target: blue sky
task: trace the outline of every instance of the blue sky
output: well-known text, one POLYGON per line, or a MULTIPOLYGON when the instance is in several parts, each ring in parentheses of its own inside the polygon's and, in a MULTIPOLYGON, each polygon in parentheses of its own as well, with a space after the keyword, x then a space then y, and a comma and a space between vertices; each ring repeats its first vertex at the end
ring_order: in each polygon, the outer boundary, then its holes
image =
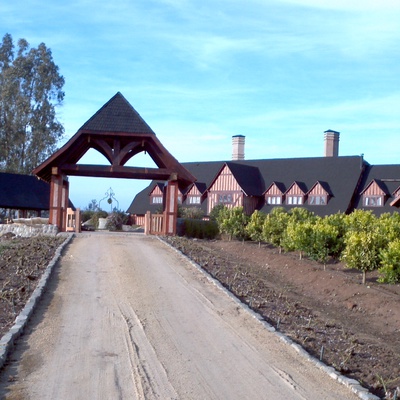
MULTIPOLYGON (((245 2, 230 0, 117 0, 113 1, 93 0, 62 1, 26 0, 15 2, 0 0, 0 34, 10 33, 15 41, 23 37, 34 47, 43 41, 52 51, 54 60, 66 80, 64 104, 58 115, 66 130, 63 144, 106 102, 119 90, 151 127, 164 145, 179 161, 229 160, 231 156, 231 136, 239 134, 246 135, 246 159, 323 156, 323 132, 328 129, 340 131, 340 155, 363 155, 371 164, 400 164, 400 2, 396 0, 276 0, 249 0, 245 2)), ((83 208, 93 199, 100 200, 111 186, 122 210, 126 209, 136 193, 149 183, 144 181, 70 177, 70 196, 75 205, 83 208)), ((94 153, 88 153, 82 161, 103 163, 94 153)), ((133 165, 151 165, 150 160, 140 157, 131 161, 133 165)))

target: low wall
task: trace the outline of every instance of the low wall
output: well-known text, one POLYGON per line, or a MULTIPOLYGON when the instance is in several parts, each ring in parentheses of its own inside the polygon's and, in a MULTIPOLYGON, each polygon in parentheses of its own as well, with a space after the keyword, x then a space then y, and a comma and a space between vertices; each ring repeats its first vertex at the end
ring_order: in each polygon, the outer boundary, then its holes
POLYGON ((54 225, 44 224, 36 224, 28 225, 24 223, 14 223, 10 224, 0 224, 0 236, 8 232, 11 232, 17 236, 24 237, 28 237, 42 235, 50 235, 55 236, 58 232, 58 227, 54 225))

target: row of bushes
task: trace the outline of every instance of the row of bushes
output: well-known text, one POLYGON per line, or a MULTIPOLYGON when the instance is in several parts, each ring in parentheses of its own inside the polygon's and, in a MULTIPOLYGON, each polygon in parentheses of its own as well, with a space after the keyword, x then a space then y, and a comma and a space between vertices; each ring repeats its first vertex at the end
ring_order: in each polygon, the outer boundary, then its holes
POLYGON ((220 207, 216 212, 216 220, 220 232, 238 239, 269 243, 287 252, 292 251, 298 251, 301 257, 305 255, 326 265, 329 258, 343 261, 348 268, 355 268, 361 270, 363 274, 364 285, 367 271, 379 270, 380 275, 379 281, 383 283, 400 283, 400 213, 387 214, 377 217, 370 211, 357 210, 348 215, 340 213, 324 217, 316 216, 311 212, 303 208, 294 208, 288 211, 281 207, 276 207, 268 215, 256 210, 250 217, 244 214, 242 207, 229 208, 220 207))

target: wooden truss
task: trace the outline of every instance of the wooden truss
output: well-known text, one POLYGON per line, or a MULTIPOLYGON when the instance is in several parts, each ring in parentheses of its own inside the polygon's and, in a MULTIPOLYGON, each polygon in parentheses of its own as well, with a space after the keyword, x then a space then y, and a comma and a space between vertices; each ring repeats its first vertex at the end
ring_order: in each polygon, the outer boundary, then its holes
MULTIPOLYGON (((121 95, 119 92, 104 106, 61 148, 33 171, 35 175, 51 184, 50 205, 50 223, 58 226, 60 230, 65 231, 65 215, 68 205, 68 176, 101 177, 156 180, 174 182, 173 186, 185 188, 196 180, 166 149, 147 125, 121 95), (88 165, 77 163, 90 149, 94 149, 101 153, 108 161, 110 165, 88 165), (158 168, 131 167, 124 165, 133 157, 142 152, 148 153, 158 168), (123 126, 129 127, 121 130, 120 116, 124 121, 123 126), (114 131, 112 129, 114 124, 119 128, 114 131), (103 130, 98 129, 99 125, 107 128, 103 130)), ((166 204, 165 208, 176 214, 177 207, 166 204)), ((176 196, 166 196, 167 199, 173 199, 177 202, 176 196)))

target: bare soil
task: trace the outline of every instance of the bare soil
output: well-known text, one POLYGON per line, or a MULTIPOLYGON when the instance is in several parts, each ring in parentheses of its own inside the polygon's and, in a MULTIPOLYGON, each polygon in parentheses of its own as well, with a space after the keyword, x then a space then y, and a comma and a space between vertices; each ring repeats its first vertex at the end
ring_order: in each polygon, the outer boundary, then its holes
POLYGON ((0 237, 0 338, 4 335, 13 324, 16 317, 25 305, 35 288, 42 274, 47 267, 59 245, 65 240, 65 237, 56 237, 44 236, 28 238, 18 238, 12 233, 6 233, 0 237))
POLYGON ((394 392, 400 385, 400 285, 387 285, 377 283, 377 273, 368 274, 366 286, 361 284, 361 272, 347 269, 343 264, 331 261, 326 267, 309 259, 301 259, 297 253, 280 254, 278 250, 269 245, 250 242, 192 240, 176 237, 168 237, 167 241, 180 250, 207 271, 278 330, 300 344, 310 353, 342 373, 359 381, 373 393, 383 398, 394 399, 394 392))

